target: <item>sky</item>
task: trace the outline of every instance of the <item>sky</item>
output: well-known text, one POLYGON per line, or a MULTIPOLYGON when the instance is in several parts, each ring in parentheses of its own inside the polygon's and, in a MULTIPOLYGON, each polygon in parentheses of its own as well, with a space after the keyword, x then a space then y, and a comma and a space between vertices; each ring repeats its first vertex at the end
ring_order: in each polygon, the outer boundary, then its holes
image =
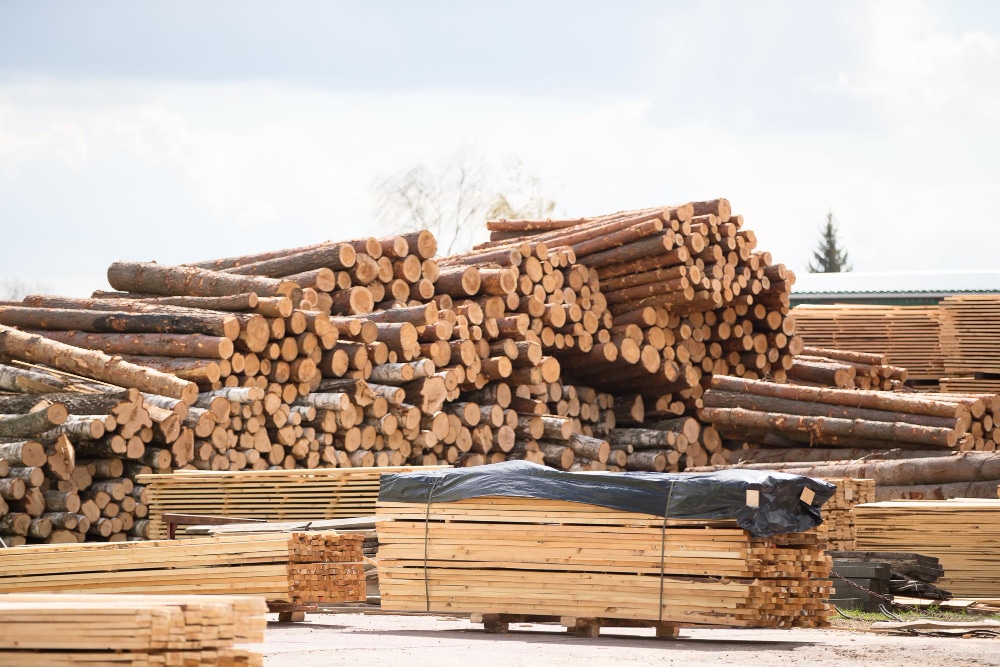
POLYGON ((1000 173, 1000 2, 767 2, 440 2, 101 1, 0 0, 0 287, 15 280, 54 294, 81 295, 106 287, 105 270, 116 259, 178 263, 391 231, 374 217, 373 181, 419 164, 439 165, 468 148, 489 165, 517 157, 568 218, 726 196, 774 259, 803 272, 828 211, 833 212, 854 270, 982 269, 995 267, 1000 173))

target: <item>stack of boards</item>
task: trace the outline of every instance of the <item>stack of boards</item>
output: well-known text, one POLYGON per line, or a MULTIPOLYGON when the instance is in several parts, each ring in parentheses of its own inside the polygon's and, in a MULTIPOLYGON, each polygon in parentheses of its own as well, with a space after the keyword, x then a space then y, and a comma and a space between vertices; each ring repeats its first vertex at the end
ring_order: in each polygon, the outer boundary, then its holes
POLYGON ((62 595, 40 594, 17 594, 0 596, 0 663, 1 667, 57 667, 72 665, 110 665, 126 667, 143 667, 155 665, 214 666, 261 666, 263 662, 262 654, 235 647, 236 643, 263 643, 267 609, 264 601, 253 597, 231 596, 62 595))
POLYGON ((26 546, 0 552, 0 593, 55 593, 158 594, 179 595, 190 594, 225 595, 235 591, 274 602, 301 603, 365 601, 365 585, 361 536, 343 535, 333 532, 307 532, 207 537, 180 541, 170 540, 103 544, 97 543, 26 546))
POLYGON ((823 480, 836 486, 835 494, 822 506, 823 522, 816 529, 821 539, 827 540, 827 550, 838 551, 854 551, 856 547, 856 529, 854 517, 851 511, 858 504, 875 502, 875 481, 870 479, 830 478, 823 478, 823 480))
POLYGON ((940 501, 890 501, 859 505, 854 510, 857 529, 857 546, 858 550, 916 552, 938 558, 946 575, 938 584, 958 597, 1000 597, 1000 499, 953 499, 940 501))
POLYGON ((172 474, 140 475, 140 484, 146 485, 149 508, 149 538, 157 539, 167 538, 167 530, 162 518, 164 513, 172 513, 262 519, 266 521, 285 521, 348 518, 374 515, 381 474, 414 471, 414 467, 385 467, 381 468, 337 468, 249 471, 177 471, 172 474))
POLYGON ((583 503, 525 498, 483 497, 433 504, 382 502, 378 503, 379 581, 384 610, 586 617, 690 625, 769 627, 814 627, 826 625, 831 609, 827 604, 831 563, 814 531, 757 539, 730 521, 664 521, 663 517, 615 510, 583 503))

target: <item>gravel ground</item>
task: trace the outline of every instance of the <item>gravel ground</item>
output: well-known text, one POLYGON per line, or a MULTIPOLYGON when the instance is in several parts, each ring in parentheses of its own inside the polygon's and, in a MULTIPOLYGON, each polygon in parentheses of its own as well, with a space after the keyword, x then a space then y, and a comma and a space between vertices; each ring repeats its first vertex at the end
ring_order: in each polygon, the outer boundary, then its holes
POLYGON ((843 629, 745 630, 721 629, 682 629, 679 640, 655 640, 651 630, 609 628, 597 639, 576 638, 555 625, 515 625, 509 635, 489 635, 462 617, 344 614, 308 614, 305 622, 296 624, 269 623, 263 650, 267 667, 307 667, 316 665, 427 666, 461 665, 468 667, 496 667, 536 665, 575 667, 612 667, 620 665, 808 665, 812 667, 842 667, 850 664, 910 667, 1000 666, 1000 639, 931 638, 887 635, 843 629))

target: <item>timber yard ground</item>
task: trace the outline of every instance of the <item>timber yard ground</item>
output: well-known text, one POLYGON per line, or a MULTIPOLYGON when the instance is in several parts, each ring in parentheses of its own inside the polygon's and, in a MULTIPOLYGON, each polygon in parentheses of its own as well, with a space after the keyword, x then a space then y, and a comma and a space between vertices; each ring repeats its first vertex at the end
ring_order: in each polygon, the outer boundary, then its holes
POLYGON ((652 630, 608 629, 597 639, 576 638, 555 625, 513 625, 511 634, 491 635, 462 617, 346 614, 308 614, 305 622, 296 624, 269 623, 263 650, 266 667, 308 667, 326 665, 385 667, 460 665, 470 667, 509 667, 531 665, 562 667, 607 667, 643 665, 807 665, 811 667, 839 667, 845 664, 874 665, 889 667, 954 667, 1000 665, 1000 641, 993 639, 936 638, 887 635, 846 629, 803 629, 781 630, 755 629, 682 629, 680 639, 660 640, 652 638, 652 630))

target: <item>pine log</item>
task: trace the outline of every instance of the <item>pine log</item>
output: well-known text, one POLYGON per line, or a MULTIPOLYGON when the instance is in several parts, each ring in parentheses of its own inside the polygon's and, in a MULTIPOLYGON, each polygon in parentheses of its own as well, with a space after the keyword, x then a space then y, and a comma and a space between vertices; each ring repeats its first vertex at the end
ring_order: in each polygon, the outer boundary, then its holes
POLYGON ((748 428, 781 432, 798 432, 808 434, 811 442, 818 444, 837 444, 835 438, 857 438, 944 447, 955 447, 959 441, 955 429, 921 426, 902 423, 791 415, 733 408, 703 408, 699 414, 702 420, 710 423, 721 432, 738 432, 742 429, 748 428))
POLYGON ((933 399, 923 398, 918 394, 909 395, 882 391, 873 391, 830 389, 779 384, 778 383, 716 375, 712 377, 711 388, 715 389, 796 400, 811 401, 843 406, 902 412, 954 418, 969 414, 969 410, 962 406, 933 399))
POLYGON ((282 277, 323 268, 338 270, 349 269, 355 265, 357 253, 352 245, 343 243, 341 244, 332 244, 300 252, 223 269, 227 273, 242 275, 264 276, 274 278, 282 277))
POLYGON ((96 351, 85 350, 37 336, 24 333, 8 327, 0 326, 0 354, 24 361, 45 364, 61 370, 120 386, 135 388, 145 392, 178 398, 189 404, 193 403, 197 397, 198 391, 196 384, 184 381, 172 375, 132 364, 96 351))
POLYGON ((146 312, 152 307, 171 307, 235 312, 246 311, 256 307, 259 300, 254 292, 215 297, 185 296, 158 296, 125 292, 113 292, 95 291, 90 299, 75 298, 43 295, 30 295, 23 300, 23 305, 34 307, 76 309, 122 310, 132 312, 134 307, 146 312))
POLYGON ((289 281, 253 276, 243 276, 192 267, 159 265, 155 263, 125 262, 115 262, 108 268, 108 279, 113 288, 124 291, 170 296, 225 296, 253 292, 262 296, 287 296, 297 303, 301 298, 301 287, 289 281))
POLYGON ((68 413, 64 406, 58 403, 46 403, 39 405, 35 411, 22 414, 0 414, 0 437, 28 437, 38 435, 66 422, 68 413))
POLYGON ((703 396, 704 407, 723 408, 743 408, 757 411, 821 417, 834 417, 844 419, 857 419, 886 422, 899 422, 925 426, 955 429, 959 436, 964 434, 969 424, 969 419, 960 419, 881 410, 877 410, 786 399, 710 389, 703 396))
POLYGON ((208 311, 196 311, 184 314, 168 313, 102 311, 0 306, 0 324, 24 328, 54 330, 72 330, 84 332, 109 333, 123 332, 130 333, 199 334, 235 339, 239 333, 239 321, 235 315, 208 311))
POLYGON ((103 351, 108 354, 157 356, 162 357, 196 357, 218 359, 229 359, 234 351, 233 339, 237 338, 238 332, 233 338, 198 334, 112 334, 90 333, 79 331, 31 330, 26 331, 81 348, 103 351))

